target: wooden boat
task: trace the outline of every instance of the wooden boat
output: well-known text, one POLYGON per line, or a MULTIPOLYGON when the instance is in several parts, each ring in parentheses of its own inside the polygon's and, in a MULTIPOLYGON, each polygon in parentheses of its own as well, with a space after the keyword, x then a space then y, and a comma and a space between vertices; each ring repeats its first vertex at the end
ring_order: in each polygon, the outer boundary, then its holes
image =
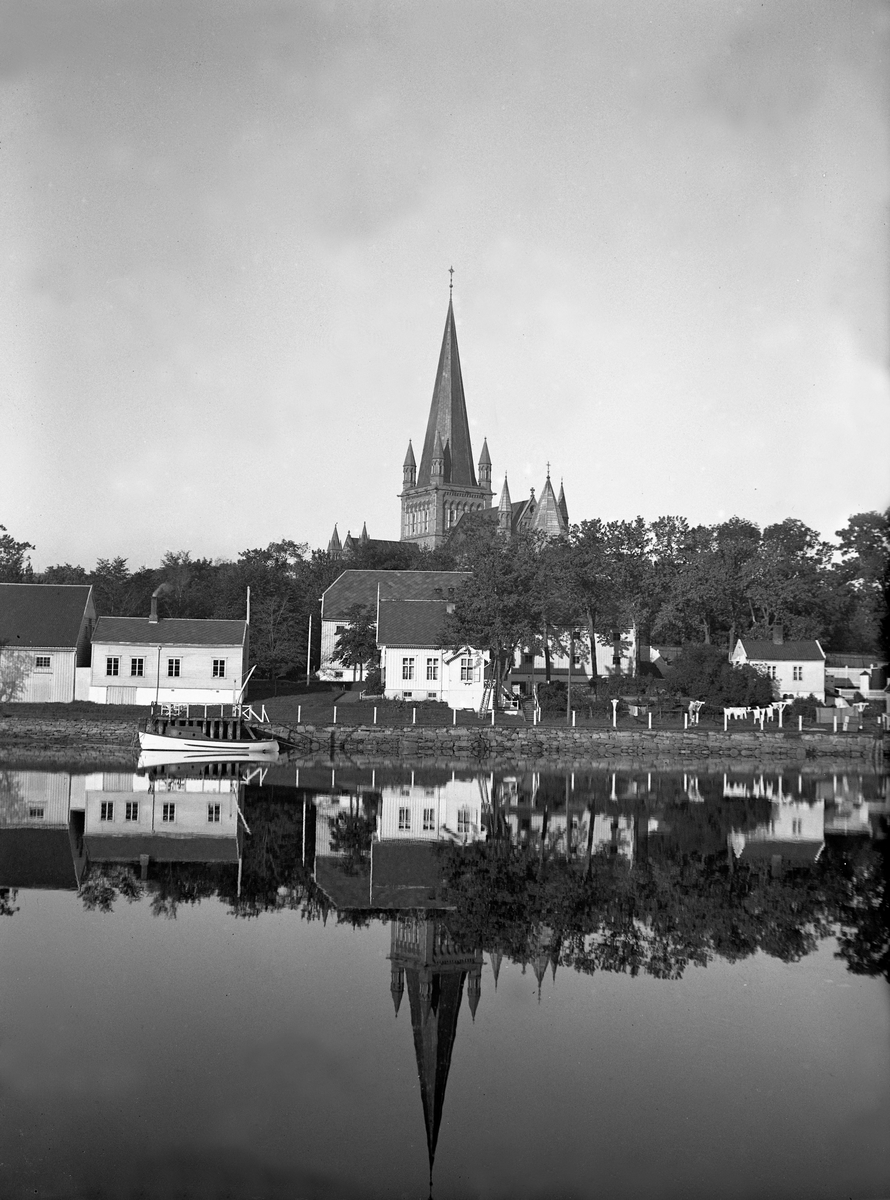
POLYGON ((260 718, 249 706, 243 705, 219 706, 219 717, 207 706, 154 704, 138 737, 141 751, 189 752, 191 762, 202 758, 214 761, 274 755, 279 754, 279 744, 274 738, 264 737, 265 708, 260 718), (260 724, 260 732, 254 725, 260 724))
POLYGON ((211 760, 221 760, 238 757, 278 755, 279 745, 276 739, 243 738, 233 739, 221 739, 209 737, 199 730, 177 727, 169 727, 164 733, 139 731, 140 751, 156 751, 189 752, 194 762, 199 757, 211 760))
POLYGON ((215 752, 212 757, 202 751, 166 749, 162 750, 141 750, 137 762, 137 771, 156 771, 163 768, 191 766, 199 770, 207 769, 224 773, 232 768, 228 764, 253 764, 259 767, 267 767, 278 761, 278 755, 267 752, 263 753, 242 749, 229 750, 221 749, 215 752))

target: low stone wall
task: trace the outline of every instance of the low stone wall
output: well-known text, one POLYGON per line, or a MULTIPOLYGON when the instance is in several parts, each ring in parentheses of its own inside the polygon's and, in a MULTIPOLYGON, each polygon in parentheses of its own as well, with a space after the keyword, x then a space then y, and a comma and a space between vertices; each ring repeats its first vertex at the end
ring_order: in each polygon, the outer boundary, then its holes
POLYGON ((427 728, 348 727, 342 725, 321 727, 301 726, 293 730, 277 729, 278 737, 291 738, 298 754, 314 755, 325 751, 338 756, 414 761, 431 759, 462 761, 527 763, 548 760, 589 765, 623 759, 657 766, 702 760, 790 763, 816 760, 873 762, 881 757, 883 746, 872 735, 753 731, 729 732, 706 730, 681 731, 590 729, 561 729, 557 727, 427 728))
POLYGON ((97 720, 87 716, 74 714, 70 716, 41 717, 30 715, 0 715, 0 750, 12 747, 39 749, 106 748, 132 748, 136 745, 137 721, 132 718, 108 719, 97 720))
MULTIPOLYGON (((884 746, 873 735, 854 733, 693 730, 677 731, 635 729, 573 729, 543 726, 448 727, 316 726, 305 725, 292 729, 274 726, 274 734, 293 743, 297 755, 333 754, 351 758, 526 763, 549 761, 591 766, 621 759, 659 767, 703 760, 793 763, 809 760, 859 761, 881 766, 884 746)), ((23 751, 35 755, 60 752, 79 759, 112 749, 130 754, 136 747, 137 720, 132 717, 96 720, 87 715, 51 716, 0 715, 0 758, 8 758, 12 749, 19 760, 23 751)))

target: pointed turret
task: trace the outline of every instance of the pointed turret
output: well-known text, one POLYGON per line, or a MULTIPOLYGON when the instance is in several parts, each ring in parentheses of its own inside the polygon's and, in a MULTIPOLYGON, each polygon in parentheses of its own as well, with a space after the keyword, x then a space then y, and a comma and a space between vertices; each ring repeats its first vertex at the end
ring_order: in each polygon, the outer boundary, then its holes
POLYGON ((498 511, 498 532, 508 537, 512 531, 512 504, 507 479, 507 475, 505 474, 504 482, 499 502, 498 511))
POLYGON ((557 501, 560 510, 567 527, 569 524, 569 518, 566 500, 564 490, 563 481, 561 478, 559 495, 557 501))
POLYGON ((548 537, 555 537, 568 531, 568 525, 553 489, 548 469, 547 477, 530 524, 531 529, 542 533, 548 537))
POLYGON ((403 487, 411 487, 415 486, 416 480, 416 462, 410 438, 408 448, 403 465, 403 487))
POLYGON ((483 445, 478 464, 479 476, 479 485, 490 485, 491 481, 491 469, 492 465, 486 439, 484 439, 483 445))
POLYGON ((444 478, 445 474, 445 455, 442 440, 439 431, 436 430, 433 446, 430 469, 430 480, 435 481, 444 478))
POLYGON ((336 522, 333 532, 328 544, 327 551, 330 556, 336 558, 340 557, 342 551, 342 547, 338 532, 336 522))
POLYGON ((503 957, 503 952, 499 949, 490 953, 489 956, 496 990, 503 957))
POLYGON ((468 1003, 473 1021, 475 1020, 475 1016, 481 995, 481 962, 472 968, 468 974, 467 993, 468 1003))
POLYGON ((396 1017, 399 1011, 404 991, 404 969, 394 963, 391 970, 391 993, 393 1000, 396 1017))
POLYGON ((363 522, 362 531, 358 542, 362 545, 367 545, 370 540, 367 530, 366 523, 367 522, 363 522))

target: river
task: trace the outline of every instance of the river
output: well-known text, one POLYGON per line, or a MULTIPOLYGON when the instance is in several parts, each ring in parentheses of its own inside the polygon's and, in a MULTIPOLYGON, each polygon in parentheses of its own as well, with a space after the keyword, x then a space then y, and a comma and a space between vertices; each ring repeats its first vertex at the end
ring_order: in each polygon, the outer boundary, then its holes
POLYGON ((281 763, 268 769, 233 766, 73 772, 6 768, 0 771, 0 1194, 9 1200, 123 1197, 367 1198, 644 1198, 832 1199, 885 1196, 890 1188, 886 1113, 890 1110, 887 900, 888 778, 866 773, 509 772, 385 765, 281 763))

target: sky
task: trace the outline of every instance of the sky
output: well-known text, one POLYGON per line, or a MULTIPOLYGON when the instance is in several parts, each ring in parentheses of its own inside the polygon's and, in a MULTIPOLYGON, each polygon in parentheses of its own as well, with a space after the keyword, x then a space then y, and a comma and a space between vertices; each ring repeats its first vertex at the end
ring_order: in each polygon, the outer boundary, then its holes
POLYGON ((222 559, 285 538, 323 548, 334 529, 397 539, 403 455, 423 441, 454 266, 454 305, 475 457, 487 436, 496 492, 507 472, 513 500, 563 478, 571 520, 680 514, 699 524, 741 515, 764 525, 792 516, 830 536, 853 514, 890 504, 887 239, 890 4, 855 0, 756 3, 484 0, 432 4, 303 0, 6 0, 0 69, 0 525, 35 545, 34 567, 123 555, 134 569, 174 549, 222 559))

